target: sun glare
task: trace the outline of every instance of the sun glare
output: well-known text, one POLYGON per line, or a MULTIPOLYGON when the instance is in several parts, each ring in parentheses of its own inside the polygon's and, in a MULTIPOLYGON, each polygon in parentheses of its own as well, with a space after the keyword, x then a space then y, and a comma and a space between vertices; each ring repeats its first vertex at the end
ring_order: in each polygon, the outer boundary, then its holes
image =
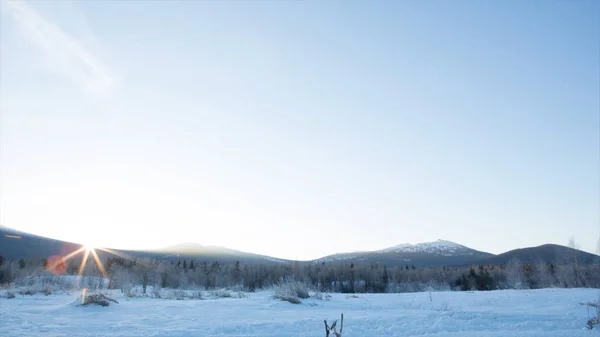
POLYGON ((100 246, 97 241, 93 240, 83 240, 79 243, 81 243, 85 250, 86 251, 91 253, 91 251, 96 250, 98 250, 100 246))
MULTIPOLYGON (((136 261, 136 259, 124 253, 106 248, 102 248, 99 246, 86 243, 87 244, 82 244, 80 248, 69 253, 64 256, 60 255, 53 256, 49 258, 46 270, 54 274, 60 275, 66 272, 67 266, 67 262, 72 258, 81 254, 82 257, 78 272, 79 277, 83 275, 89 257, 91 257, 94 263, 95 263, 103 277, 107 278, 108 274, 97 252, 100 251, 132 261, 136 261)), ((143 262, 138 262, 143 264, 143 262)))

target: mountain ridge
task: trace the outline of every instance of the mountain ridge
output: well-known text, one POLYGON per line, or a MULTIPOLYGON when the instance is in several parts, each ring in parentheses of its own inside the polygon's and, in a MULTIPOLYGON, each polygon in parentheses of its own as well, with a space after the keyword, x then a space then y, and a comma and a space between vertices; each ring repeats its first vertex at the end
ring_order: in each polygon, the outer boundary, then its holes
MULTIPOLYGON (((295 261, 269 256, 245 252, 225 247, 204 245, 193 242, 186 242, 157 249, 141 250, 131 250, 113 249, 119 252, 138 258, 156 258, 170 260, 185 258, 215 261, 227 263, 238 261, 246 263, 283 263, 296 262, 300 263, 349 262, 386 264, 390 266, 397 265, 413 265, 419 267, 455 267, 478 264, 504 264, 515 258, 525 263, 531 263, 542 260, 551 263, 564 260, 564 254, 571 254, 583 263, 590 263, 600 260, 600 256, 586 252, 554 244, 545 244, 540 246, 519 248, 499 254, 494 254, 476 250, 452 241, 438 239, 434 241, 414 244, 404 243, 374 251, 359 251, 344 253, 338 253, 307 261, 295 261)), ((80 248, 80 244, 53 239, 12 229, 4 226, 0 226, 0 254, 9 259, 32 258, 47 258, 52 255, 63 254, 66 249, 70 251, 80 248)), ((105 257, 107 253, 98 252, 105 257)))

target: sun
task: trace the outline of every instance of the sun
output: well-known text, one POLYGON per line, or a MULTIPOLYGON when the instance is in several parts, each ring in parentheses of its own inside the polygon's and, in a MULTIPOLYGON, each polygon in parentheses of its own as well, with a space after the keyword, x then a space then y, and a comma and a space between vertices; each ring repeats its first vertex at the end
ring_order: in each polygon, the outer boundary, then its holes
POLYGON ((91 252, 96 250, 100 247, 96 242, 92 241, 83 241, 82 243, 81 241, 82 247, 83 247, 85 252, 91 253, 91 252))

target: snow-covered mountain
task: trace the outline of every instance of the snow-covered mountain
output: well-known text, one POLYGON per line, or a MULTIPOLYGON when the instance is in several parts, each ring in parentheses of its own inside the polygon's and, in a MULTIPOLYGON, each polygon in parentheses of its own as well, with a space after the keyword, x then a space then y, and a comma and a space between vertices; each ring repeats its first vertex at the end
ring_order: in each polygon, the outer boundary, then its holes
POLYGON ((437 241, 414 244, 405 243, 380 250, 367 252, 357 252, 337 254, 332 255, 313 261, 320 263, 325 262, 348 261, 353 261, 367 263, 375 263, 391 265, 413 265, 423 267, 427 267, 461 265, 466 263, 470 263, 485 259, 495 255, 484 252, 478 251, 457 243, 445 240, 435 240, 437 241))
POLYGON ((385 253, 393 252, 398 253, 427 253, 446 256, 474 255, 475 251, 472 249, 462 245, 449 241, 440 239, 435 241, 416 244, 412 244, 406 243, 387 248, 380 251, 380 252, 385 253))

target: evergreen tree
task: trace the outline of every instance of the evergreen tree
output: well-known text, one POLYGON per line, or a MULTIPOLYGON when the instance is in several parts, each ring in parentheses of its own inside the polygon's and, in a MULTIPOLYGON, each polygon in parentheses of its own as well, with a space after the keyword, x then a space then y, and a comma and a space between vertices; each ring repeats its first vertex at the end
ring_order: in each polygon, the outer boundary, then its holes
POLYGON ((146 294, 148 281, 148 273, 145 271, 144 271, 142 276, 143 290, 143 294, 146 294))
POLYGON ((187 264, 186 260, 184 260, 183 265, 184 272, 187 272, 187 264))
POLYGON ((239 285, 242 279, 242 273, 240 267, 240 262, 238 261, 236 261, 233 273, 233 281, 234 285, 239 285))
POLYGON ((552 277, 555 277, 556 276, 556 272, 554 264, 550 264, 548 270, 549 268, 549 272, 552 277))
POLYGON ((384 265, 382 277, 382 281, 383 291, 386 292, 387 292, 388 287, 389 283, 389 277, 387 267, 388 266, 384 265))

